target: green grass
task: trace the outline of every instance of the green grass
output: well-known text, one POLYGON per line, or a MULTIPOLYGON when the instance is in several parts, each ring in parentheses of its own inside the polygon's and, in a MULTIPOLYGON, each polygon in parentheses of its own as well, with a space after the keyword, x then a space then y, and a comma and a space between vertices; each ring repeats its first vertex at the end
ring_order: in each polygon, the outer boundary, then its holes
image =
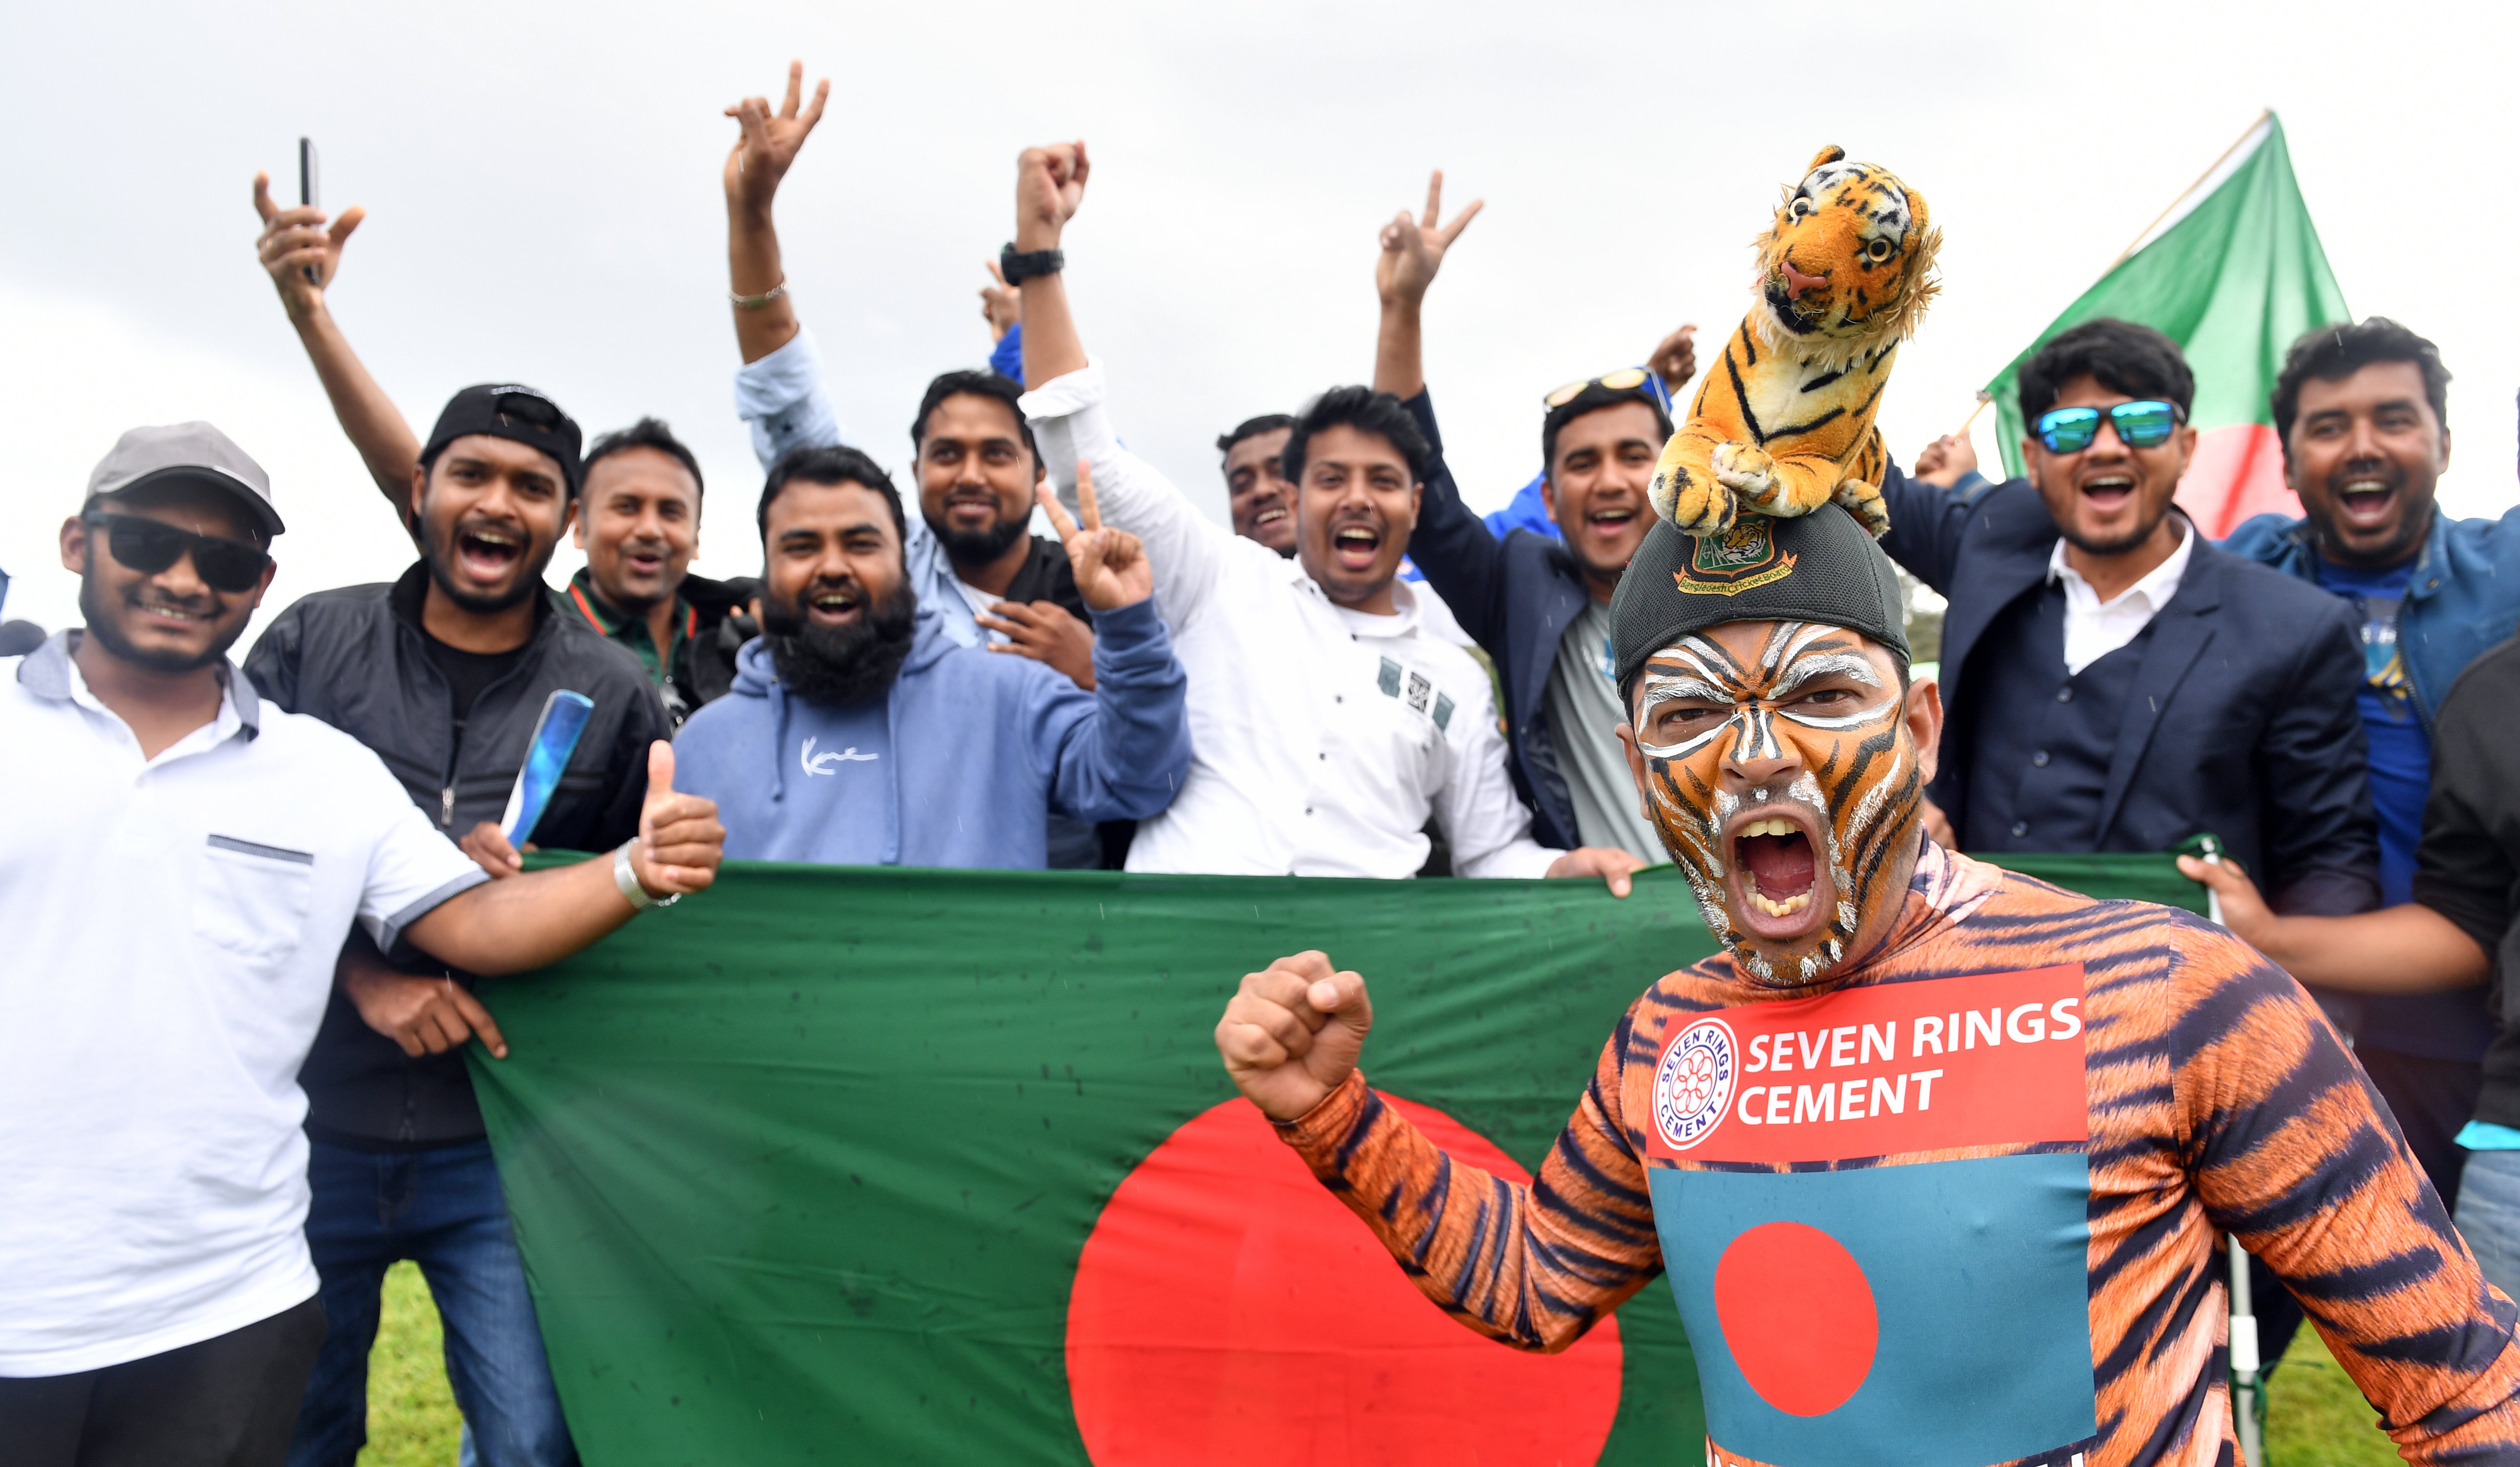
POLYGON ((2400 1461, 2394 1443, 2376 1429, 2377 1415, 2310 1327, 2302 1327, 2272 1378, 2269 1398, 2267 1453, 2270 1467, 2374 1467, 2400 1461))
MULTIPOLYGON (((369 1445, 359 1458, 360 1467, 445 1467, 456 1460, 461 1420, 444 1377, 439 1320, 418 1269, 407 1262, 392 1268, 385 1284, 382 1321, 371 1360, 369 1445)), ((2376 1415, 2311 1329, 2301 1330, 2271 1385, 2268 1467, 2375 1467, 2399 1461, 2394 1445, 2374 1427, 2376 1415)))
POLYGON ((368 1444, 359 1456, 359 1467, 447 1467, 457 1461, 461 1420, 444 1373, 440 1321, 417 1266, 407 1262, 393 1266, 385 1280, 382 1322, 370 1360, 368 1444))

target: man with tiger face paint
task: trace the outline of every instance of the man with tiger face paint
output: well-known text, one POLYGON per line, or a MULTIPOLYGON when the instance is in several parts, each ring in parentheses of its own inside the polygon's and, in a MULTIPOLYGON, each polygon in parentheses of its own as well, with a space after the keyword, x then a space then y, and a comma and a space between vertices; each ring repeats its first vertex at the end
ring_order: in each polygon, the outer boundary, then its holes
POLYGON ((1878 939, 1912 874, 1923 783, 1931 777, 1941 707, 1932 683, 1910 685, 1906 649, 1828 623, 1789 620, 1729 622, 1690 634, 1649 655, 1628 689, 1634 722, 1620 731, 1647 818, 1689 881, 1710 929, 1723 937, 1745 975, 1785 989, 1811 984, 1878 939))
POLYGON ((1919 829, 1942 710, 1932 683, 1909 684, 1898 596, 1887 558, 1846 511, 1826 504, 1795 520, 1753 514, 1699 538, 1657 523, 1632 560, 1612 601, 1612 660, 1633 724, 1621 731, 1642 802, 1727 950, 1654 980, 1617 1021, 1571 1117, 1526 1185, 1443 1152, 1358 1070, 1372 1015, 1365 977, 1306 952, 1245 976, 1215 1031, 1228 1075, 1428 1299, 1470 1329, 1518 1350, 1557 1352, 1648 1287, 1682 1314, 1697 1366, 1711 1467, 1796 1467, 1888 1457, 1922 1467, 2186 1467, 2233 1460, 2227 1236, 2317 1303, 2322 1336, 2410 1463, 2520 1461, 2520 1354, 2511 1300, 2492 1290, 2345 1046, 2299 986, 2231 934, 2181 911, 2080 896, 1944 850, 1919 829))

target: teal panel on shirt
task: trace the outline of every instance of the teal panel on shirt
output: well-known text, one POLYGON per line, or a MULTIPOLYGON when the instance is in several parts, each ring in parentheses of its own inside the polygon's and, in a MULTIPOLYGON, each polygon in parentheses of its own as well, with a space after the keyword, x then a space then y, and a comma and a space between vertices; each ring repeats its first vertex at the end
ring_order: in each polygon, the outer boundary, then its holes
POLYGON ((1789 1467, 1859 1461, 1892 1467, 1971 1467, 2085 1447, 2097 1432, 2089 1326, 2087 1159, 2077 1151, 1787 1174, 1650 1169, 1653 1209, 1672 1289, 1697 1356, 1710 1436, 1720 1449, 1789 1467), (1808 1280, 1835 1267, 1846 1281, 1814 1308, 1808 1280), (1878 1335, 1863 1363, 1864 1291, 1851 1285, 1859 1267, 1878 1335), (1844 1385, 1818 1401, 1792 1394, 1834 1370, 1844 1385))

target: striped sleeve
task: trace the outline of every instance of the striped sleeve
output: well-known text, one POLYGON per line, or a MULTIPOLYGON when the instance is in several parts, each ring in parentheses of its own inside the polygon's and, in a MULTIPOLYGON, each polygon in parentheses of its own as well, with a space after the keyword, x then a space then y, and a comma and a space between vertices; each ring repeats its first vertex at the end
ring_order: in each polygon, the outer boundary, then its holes
POLYGON ((1354 1074, 1312 1111, 1278 1130, 1326 1184, 1372 1229, 1419 1290, 1461 1323, 1516 1348, 1541 1352, 1562 1351, 1652 1278, 1661 1267, 1644 1170, 1620 1120, 1621 1062, 1636 1019, 1632 1009, 1605 1046, 1593 1081, 1531 1185, 1512 1182, 1449 1157, 1354 1074))
POLYGON ((2284 1279, 2343 1368, 2383 1414, 2382 1425, 2411 1463, 2508 1461, 2520 1445, 2520 1347, 2514 1347, 2514 1304, 2489 1285, 2357 1063, 2307 995, 2291 978, 2224 935, 2190 927, 2179 935, 2180 1018, 2172 1037, 2175 1108, 2201 1200, 2213 1224, 2235 1235, 2284 1279))

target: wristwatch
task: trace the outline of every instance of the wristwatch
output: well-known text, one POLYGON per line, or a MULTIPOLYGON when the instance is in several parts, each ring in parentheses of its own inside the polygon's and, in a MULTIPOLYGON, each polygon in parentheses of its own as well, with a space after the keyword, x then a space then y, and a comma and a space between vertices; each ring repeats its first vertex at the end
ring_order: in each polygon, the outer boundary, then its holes
POLYGON ((1009 286, 1018 285, 1024 280, 1060 273, 1063 269, 1063 250, 1056 248, 1019 253, 1011 242, 1003 246, 1000 258, 1000 271, 1009 286))
POLYGON ((613 874, 617 887, 635 911, 669 907, 680 900, 683 894, 679 893, 660 899, 651 896, 637 878, 631 850, 642 838, 635 837, 615 849, 613 860, 613 874))

